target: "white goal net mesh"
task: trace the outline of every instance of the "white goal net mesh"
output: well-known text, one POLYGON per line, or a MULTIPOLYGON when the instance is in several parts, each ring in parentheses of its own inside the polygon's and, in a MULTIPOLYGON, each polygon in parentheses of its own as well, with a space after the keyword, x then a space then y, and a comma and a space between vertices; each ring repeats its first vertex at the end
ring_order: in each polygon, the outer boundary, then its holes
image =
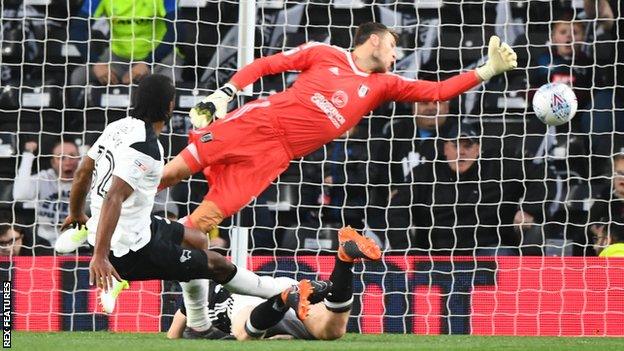
MULTIPOLYGON (((394 103, 382 105, 344 136, 302 159, 298 159, 261 195, 212 234, 212 242, 229 255, 239 255, 245 248, 230 246, 234 234, 248 233, 248 266, 264 274, 328 278, 337 248, 337 229, 348 224, 376 240, 385 250, 382 262, 355 265, 355 304, 348 330, 362 332, 545 335, 623 335, 619 322, 624 314, 624 262, 596 257, 601 252, 616 253, 624 238, 621 225, 624 214, 624 92, 623 79, 624 5, 621 0, 530 1, 432 0, 400 1, 343 0, 287 1, 152 0, 139 2, 110 0, 4 0, 0 6, 0 252, 0 276, 13 284, 14 328, 29 330, 92 330, 165 331, 179 302, 179 286, 172 282, 138 282, 122 295, 117 312, 109 317, 96 313, 96 293, 87 283, 90 249, 85 246, 72 255, 57 255, 52 248, 68 209, 69 188, 77 162, 108 123, 127 116, 133 84, 147 71, 172 76, 177 90, 174 116, 161 137, 168 161, 185 148, 190 127, 187 112, 203 97, 225 84, 239 67, 239 52, 251 52, 255 58, 271 55, 313 40, 352 49, 356 26, 369 21, 381 22, 398 33, 395 73, 412 79, 441 80, 483 64, 489 39, 496 34, 518 53, 518 69, 500 76, 449 102, 417 105, 394 103), (572 122, 549 128, 534 117, 530 101, 537 87, 549 82, 569 83, 578 97, 579 110, 572 122), (252 25, 244 26, 240 6, 254 6, 252 25), (243 32, 254 41, 252 47, 240 42, 243 32)), ((172 218, 185 216, 200 203, 208 187, 201 174, 160 194, 153 212, 172 218)), ((252 96, 240 95, 229 109, 285 89, 297 78, 297 71, 264 77, 253 85, 252 96)))

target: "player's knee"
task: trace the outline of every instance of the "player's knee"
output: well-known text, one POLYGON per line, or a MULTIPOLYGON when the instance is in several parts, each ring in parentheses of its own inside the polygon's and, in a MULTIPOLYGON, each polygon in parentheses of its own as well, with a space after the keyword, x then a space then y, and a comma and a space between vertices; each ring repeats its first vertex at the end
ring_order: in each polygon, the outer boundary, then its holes
POLYGON ((208 260, 207 267, 211 279, 213 279, 216 283, 221 284, 226 283, 232 276, 235 271, 235 266, 223 256, 215 252, 207 251, 208 260))
POLYGON ((254 307, 255 306, 245 306, 240 308, 238 312, 232 314, 231 325, 232 334, 236 337, 237 340, 253 340, 253 338, 246 333, 245 328, 245 324, 249 317, 254 307))
POLYGON ((187 227, 185 223, 185 229, 182 246, 188 247, 206 251, 209 247, 209 240, 207 235, 196 229, 187 227))
POLYGON ((195 227, 199 229, 203 232, 207 233, 219 224, 220 224, 224 217, 222 213, 215 203, 210 201, 203 201, 200 205, 190 216, 190 218, 195 227))
POLYGON ((321 340, 334 340, 339 339, 346 334, 346 325, 344 325, 344 326, 328 328, 321 333, 320 334, 320 335, 316 337, 321 340))
POLYGON ((201 235, 194 236, 194 246, 199 249, 207 251, 209 247, 209 241, 208 236, 202 233, 201 234, 201 235))

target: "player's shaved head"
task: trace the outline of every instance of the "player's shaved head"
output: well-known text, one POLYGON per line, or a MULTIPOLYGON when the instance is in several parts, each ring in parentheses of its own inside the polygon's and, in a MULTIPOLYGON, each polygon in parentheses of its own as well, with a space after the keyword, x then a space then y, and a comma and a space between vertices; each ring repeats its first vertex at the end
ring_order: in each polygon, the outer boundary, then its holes
POLYGON ((136 118, 141 119, 148 123, 153 123, 161 121, 167 122, 171 116, 171 108, 175 93, 175 89, 170 78, 160 74, 153 74, 147 76, 142 79, 133 95, 133 109, 131 115, 136 118))
POLYGON ((383 24, 375 22, 368 22, 360 25, 357 29, 354 38, 354 46, 356 47, 361 45, 365 43, 373 33, 380 36, 386 33, 390 33, 394 37, 395 41, 398 41, 398 37, 397 33, 389 28, 383 24))

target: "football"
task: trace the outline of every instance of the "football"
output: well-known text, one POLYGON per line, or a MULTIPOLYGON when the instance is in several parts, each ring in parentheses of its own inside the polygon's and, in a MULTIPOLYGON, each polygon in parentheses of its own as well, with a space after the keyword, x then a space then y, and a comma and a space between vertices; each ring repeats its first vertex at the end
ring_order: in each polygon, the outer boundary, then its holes
POLYGON ((573 118, 577 110, 578 104, 576 96, 573 91, 568 85, 560 83, 550 83, 541 86, 534 95, 532 102, 534 111, 537 117, 544 123, 551 126, 558 126, 568 122, 573 118))

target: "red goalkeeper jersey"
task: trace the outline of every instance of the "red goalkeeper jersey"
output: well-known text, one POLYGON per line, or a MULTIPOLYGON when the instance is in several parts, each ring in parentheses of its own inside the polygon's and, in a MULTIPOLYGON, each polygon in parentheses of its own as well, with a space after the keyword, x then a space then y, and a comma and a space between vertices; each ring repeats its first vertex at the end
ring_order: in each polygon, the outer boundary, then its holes
POLYGON ((419 101, 441 101, 448 100, 472 88, 480 83, 474 71, 466 72, 440 82, 434 82, 408 79, 391 73, 365 73, 355 65, 352 53, 337 47, 315 42, 310 42, 289 51, 258 59, 242 69, 233 76, 232 81, 241 88, 253 83, 262 76, 288 71, 301 71, 299 76, 290 88, 269 97, 270 105, 266 107, 271 115, 276 117, 278 127, 284 131, 286 141, 295 157, 306 155, 341 135, 359 122, 361 118, 382 103, 388 101, 414 102, 419 101))

